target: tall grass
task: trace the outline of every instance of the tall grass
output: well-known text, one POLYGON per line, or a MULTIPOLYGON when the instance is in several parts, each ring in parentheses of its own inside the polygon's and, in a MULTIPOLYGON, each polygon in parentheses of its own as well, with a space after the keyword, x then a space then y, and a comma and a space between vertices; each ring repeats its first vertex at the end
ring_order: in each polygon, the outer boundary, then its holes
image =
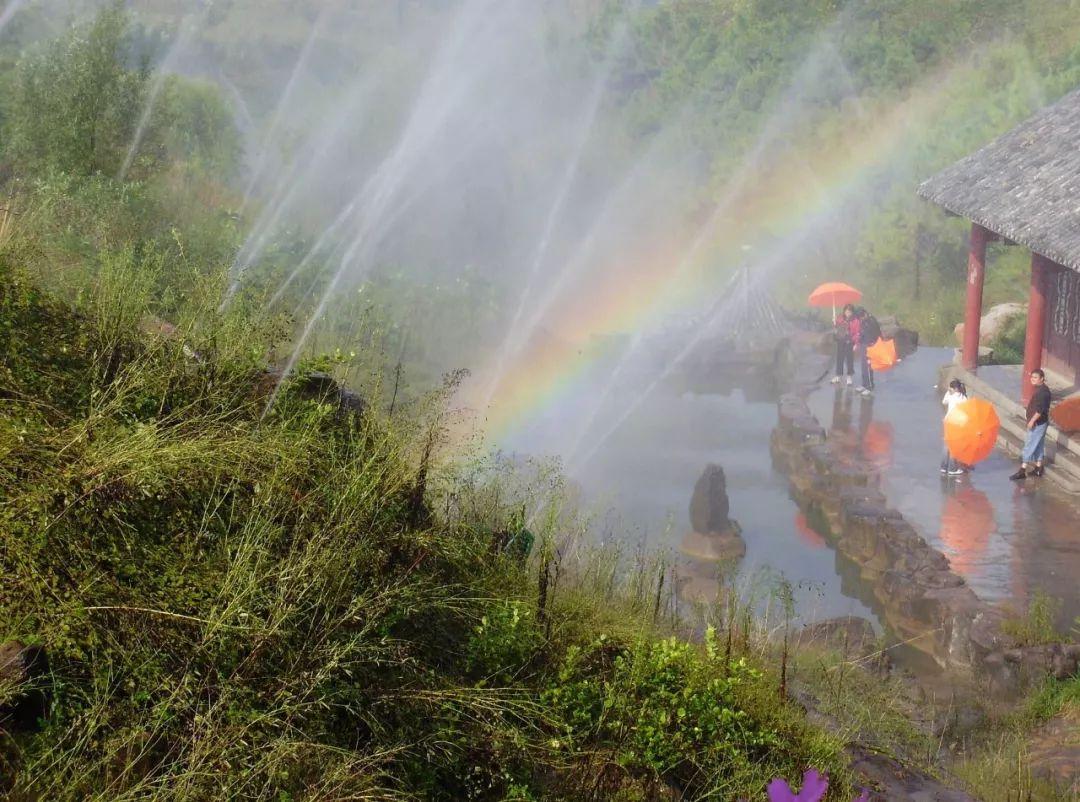
POLYGON ((757 794, 774 774, 793 776, 810 763, 844 777, 837 741, 817 733, 777 694, 778 680, 740 622, 738 639, 728 636, 734 617, 716 628, 728 652, 662 640, 669 633, 692 634, 678 614, 671 566, 661 558, 593 547, 557 469, 543 465, 524 470, 466 455, 446 438, 446 391, 394 412, 373 401, 362 416, 341 413, 330 397, 314 397, 291 380, 268 413, 266 363, 285 327, 256 313, 242 299, 221 315, 215 309, 225 275, 210 271, 169 304, 173 324, 162 326, 161 257, 152 250, 125 247, 96 254, 81 291, 56 296, 15 264, 35 262, 10 248, 0 253, 0 573, 0 633, 45 646, 52 665, 50 711, 39 732, 2 734, 6 790, 18 799, 395 799, 601 798, 679 788, 691 795, 757 794), (530 558, 502 550, 499 533, 526 520, 537 538, 530 558), (697 713, 668 719, 664 712, 676 696, 697 713), (693 735, 702 716, 713 722, 713 739, 693 735), (677 753, 654 751, 667 742, 685 744, 677 753))

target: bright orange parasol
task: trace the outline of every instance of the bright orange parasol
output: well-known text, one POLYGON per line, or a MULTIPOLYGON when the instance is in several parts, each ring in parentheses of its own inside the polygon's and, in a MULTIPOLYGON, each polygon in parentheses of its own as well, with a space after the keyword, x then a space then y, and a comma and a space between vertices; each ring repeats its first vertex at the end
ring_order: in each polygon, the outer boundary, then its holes
POLYGON ((867 348, 867 356, 874 371, 884 371, 889 369, 894 366, 898 361, 898 356, 894 340, 888 340, 880 338, 875 343, 867 348))
POLYGON ((947 415, 944 422, 944 435, 946 444, 952 457, 964 464, 972 465, 986 458, 993 451, 1000 425, 1000 420, 992 404, 981 398, 971 398, 954 407, 947 415))
POLYGON ((811 306, 832 307, 834 319, 836 306, 859 301, 862 296, 862 292, 847 284, 840 282, 829 282, 819 286, 809 294, 808 302, 811 306))

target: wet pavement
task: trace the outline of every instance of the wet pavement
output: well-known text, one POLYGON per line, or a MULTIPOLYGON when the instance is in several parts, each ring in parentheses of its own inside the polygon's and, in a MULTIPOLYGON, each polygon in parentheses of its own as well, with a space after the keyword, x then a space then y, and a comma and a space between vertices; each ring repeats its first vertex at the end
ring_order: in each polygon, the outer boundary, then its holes
POLYGON ((1062 602, 1057 623, 1066 630, 1080 613, 1080 500, 1061 491, 1052 482, 1029 479, 1018 484, 1007 479, 1017 466, 999 449, 962 479, 943 477, 938 470, 942 452, 940 391, 935 388, 939 368, 953 358, 951 349, 923 348, 878 378, 876 393, 867 399, 845 388, 826 385, 809 394, 808 404, 833 439, 859 449, 881 469, 886 497, 934 548, 940 549, 983 600, 1020 607, 1038 591, 1062 602))

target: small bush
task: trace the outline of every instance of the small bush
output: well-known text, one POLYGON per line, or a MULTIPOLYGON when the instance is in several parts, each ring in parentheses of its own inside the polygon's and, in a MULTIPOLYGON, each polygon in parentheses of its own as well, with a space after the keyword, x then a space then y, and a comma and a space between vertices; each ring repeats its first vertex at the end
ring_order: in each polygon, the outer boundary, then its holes
POLYGON ((1017 616, 1006 619, 1002 624, 1002 631, 1021 646, 1039 645, 1066 641, 1064 637, 1055 627, 1055 622, 1061 607, 1061 601, 1050 597, 1038 590, 1031 598, 1026 613, 1022 616, 1017 616))

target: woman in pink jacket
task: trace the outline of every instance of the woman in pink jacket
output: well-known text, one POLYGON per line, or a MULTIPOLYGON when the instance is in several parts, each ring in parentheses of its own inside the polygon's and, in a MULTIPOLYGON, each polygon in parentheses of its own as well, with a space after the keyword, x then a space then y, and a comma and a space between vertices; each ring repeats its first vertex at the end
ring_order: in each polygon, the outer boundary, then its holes
POLYGON ((836 374, 832 380, 834 384, 839 384, 846 373, 846 385, 853 385, 854 363, 854 355, 855 347, 860 343, 860 320, 856 317, 854 306, 850 304, 846 304, 834 323, 836 342, 836 374))

